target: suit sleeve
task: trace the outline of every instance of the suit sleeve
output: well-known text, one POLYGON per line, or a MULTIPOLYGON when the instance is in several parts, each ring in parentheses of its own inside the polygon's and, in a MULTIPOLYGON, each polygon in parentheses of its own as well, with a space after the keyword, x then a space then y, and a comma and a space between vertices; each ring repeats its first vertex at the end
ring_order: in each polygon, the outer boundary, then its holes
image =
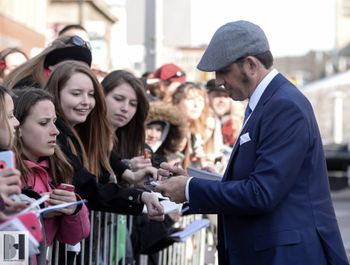
MULTIPOLYGON (((234 215, 253 215, 271 211, 286 197, 296 181, 302 167, 310 145, 310 135, 307 118, 295 103, 286 99, 287 100, 270 102, 264 109, 261 120, 253 126, 260 126, 259 130, 257 142, 254 166, 247 176, 239 180, 235 180, 233 175, 229 177, 234 180, 222 182, 217 182, 193 178, 189 185, 190 207, 191 212, 202 213, 212 213, 234 215)), ((244 156, 243 151, 239 155, 244 156)))

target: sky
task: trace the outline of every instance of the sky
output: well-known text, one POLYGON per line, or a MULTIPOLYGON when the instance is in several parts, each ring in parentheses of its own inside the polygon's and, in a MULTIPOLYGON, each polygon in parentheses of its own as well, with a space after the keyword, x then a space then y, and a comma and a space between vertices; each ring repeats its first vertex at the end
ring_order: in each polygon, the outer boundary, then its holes
POLYGON ((311 50, 330 50, 334 47, 335 39, 335 0, 214 0, 192 0, 194 30, 192 37, 195 44, 205 44, 209 42, 216 29, 227 22, 243 19, 256 23, 263 29, 269 40, 271 50, 274 56, 302 55, 311 50))

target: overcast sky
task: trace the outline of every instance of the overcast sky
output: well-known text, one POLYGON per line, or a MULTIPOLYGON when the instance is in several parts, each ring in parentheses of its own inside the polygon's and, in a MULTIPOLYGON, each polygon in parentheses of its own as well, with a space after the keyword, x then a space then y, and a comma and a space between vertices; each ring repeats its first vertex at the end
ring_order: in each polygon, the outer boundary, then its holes
POLYGON ((193 21, 196 29, 193 35, 193 39, 197 44, 208 43, 216 29, 227 22, 241 19, 248 20, 257 24, 263 28, 269 40, 272 53, 276 56, 293 55, 300 55, 304 54, 310 50, 329 50, 333 48, 335 40, 335 0, 214 0, 193 0, 193 21))

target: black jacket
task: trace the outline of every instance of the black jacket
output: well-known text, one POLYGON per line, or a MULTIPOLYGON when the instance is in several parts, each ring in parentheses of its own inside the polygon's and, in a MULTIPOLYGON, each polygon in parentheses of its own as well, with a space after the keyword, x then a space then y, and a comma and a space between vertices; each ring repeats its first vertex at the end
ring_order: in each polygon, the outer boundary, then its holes
POLYGON ((141 213, 143 208, 143 204, 138 202, 143 191, 131 188, 124 188, 115 183, 109 183, 109 174, 106 170, 99 178, 89 172, 83 165, 81 156, 76 156, 72 151, 68 143, 69 138, 80 155, 81 151, 78 141, 70 129, 61 118, 57 118, 56 125, 60 133, 58 136, 58 143, 66 157, 74 168, 75 173, 72 181, 76 188, 76 192, 83 198, 89 200, 87 205, 90 210, 94 210, 121 214, 136 215, 141 213))
POLYGON ((179 229, 172 227, 175 222, 167 215, 165 215, 165 220, 162 222, 150 220, 147 215, 143 214, 133 218, 133 226, 131 236, 132 241, 135 255, 144 254, 153 254, 171 245, 175 241, 169 235, 173 233, 178 231, 179 229))

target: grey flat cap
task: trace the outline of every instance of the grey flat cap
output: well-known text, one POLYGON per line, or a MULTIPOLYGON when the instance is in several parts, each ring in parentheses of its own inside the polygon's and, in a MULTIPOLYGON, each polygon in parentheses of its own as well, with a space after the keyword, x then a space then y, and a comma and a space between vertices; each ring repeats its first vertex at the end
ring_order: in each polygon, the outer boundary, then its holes
POLYGON ((252 55, 256 55, 270 50, 268 41, 263 30, 257 25, 247 21, 240 20, 238 21, 228 23, 220 27, 214 34, 197 67, 199 70, 209 72, 219 70, 231 64, 241 57, 252 55))

